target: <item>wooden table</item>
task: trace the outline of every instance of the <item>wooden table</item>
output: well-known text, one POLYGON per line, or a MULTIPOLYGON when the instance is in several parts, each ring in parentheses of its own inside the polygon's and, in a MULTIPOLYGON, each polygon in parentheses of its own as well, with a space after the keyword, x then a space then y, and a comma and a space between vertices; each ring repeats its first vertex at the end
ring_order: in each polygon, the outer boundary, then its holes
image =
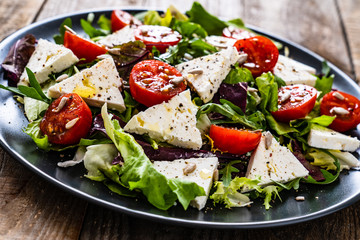
MULTIPOLYGON (((116 239, 231 239, 236 238, 249 239, 360 239, 360 202, 333 214, 319 219, 291 226, 260 230, 220 230, 188 228, 162 224, 132 217, 91 204, 60 189, 45 181, 27 169, 0 148, 0 239, 116 239)), ((261 28, 307 47, 336 65, 356 81, 360 82, 360 0, 279 0, 275 1, 261 0, 204 0, 200 1, 211 13, 224 18, 235 18, 240 17, 247 23, 261 28)), ((129 0, 125 1, 107 0, 97 1, 81 0, 0 0, 0 40, 15 31, 33 22, 57 15, 84 9, 112 7, 134 7, 166 9, 169 3, 176 5, 183 12, 191 7, 192 0, 172 1, 150 0, 129 0)))

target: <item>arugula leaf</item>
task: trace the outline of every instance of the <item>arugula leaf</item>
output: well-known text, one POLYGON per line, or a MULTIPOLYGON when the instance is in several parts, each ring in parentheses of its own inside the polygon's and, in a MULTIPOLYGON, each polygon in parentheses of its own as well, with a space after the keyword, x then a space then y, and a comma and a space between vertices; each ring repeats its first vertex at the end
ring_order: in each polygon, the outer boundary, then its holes
POLYGON ((46 103, 50 103, 51 101, 51 99, 50 99, 46 96, 42 90, 42 89, 39 83, 36 79, 34 74, 30 69, 26 67, 26 71, 29 79, 30 86, 35 89, 35 90, 46 103))
POLYGON ((18 88, 12 87, 7 87, 1 84, 0 83, 0 88, 7 90, 19 95, 32 98, 38 100, 42 101, 48 104, 50 104, 52 100, 47 97, 42 90, 40 85, 36 79, 32 71, 28 68, 26 68, 26 71, 28 75, 29 79, 30 87, 22 85, 19 85, 18 88))
POLYGON ((64 42, 64 36, 66 29, 64 26, 68 26, 68 27, 72 28, 72 22, 71 18, 66 18, 60 26, 59 30, 59 34, 53 36, 53 38, 56 44, 63 44, 64 42))
POLYGON ((91 23, 83 19, 81 19, 80 22, 83 29, 86 34, 92 39, 99 36, 104 36, 108 34, 108 33, 101 29, 97 29, 94 27, 93 27, 91 23))
POLYGON ((230 121, 225 121, 228 123, 239 123, 247 127, 254 129, 259 129, 263 126, 260 126, 255 122, 249 120, 246 115, 241 115, 232 108, 228 103, 224 102, 224 104, 223 105, 212 103, 208 103, 200 107, 197 113, 197 119, 199 118, 201 114, 206 114, 210 112, 214 112, 219 113, 227 117, 230 121))

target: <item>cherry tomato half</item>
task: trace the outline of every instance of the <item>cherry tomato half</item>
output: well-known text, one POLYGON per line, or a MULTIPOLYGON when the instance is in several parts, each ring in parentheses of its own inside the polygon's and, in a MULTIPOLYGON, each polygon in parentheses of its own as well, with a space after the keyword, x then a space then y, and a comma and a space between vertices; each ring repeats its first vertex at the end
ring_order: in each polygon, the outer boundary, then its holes
POLYGON ((228 152, 233 154, 237 154, 239 155, 244 154, 256 148, 260 141, 261 137, 261 131, 255 131, 241 130, 229 128, 221 127, 222 126, 211 125, 209 133, 210 138, 214 141, 214 146, 224 152, 228 152))
POLYGON ((79 59, 83 58, 86 60, 82 61, 86 63, 92 61, 96 59, 97 56, 104 54, 108 51, 107 50, 106 48, 95 43, 89 40, 83 38, 79 36, 68 31, 66 31, 64 37, 64 46, 70 49, 79 59))
POLYGON ((123 28, 128 25, 142 25, 142 22, 133 16, 129 13, 121 10, 115 10, 112 12, 111 19, 111 27, 113 32, 114 32, 123 28))
POLYGON ((349 94, 339 91, 333 91, 324 95, 321 102, 320 107, 320 111, 322 115, 337 116, 329 127, 337 131, 342 132, 349 130, 356 127, 360 122, 360 100, 353 96, 349 94))
POLYGON ((275 44, 269 39, 265 37, 261 36, 256 36, 250 38, 244 39, 240 39, 236 41, 234 45, 239 52, 246 53, 248 56, 246 62, 242 65, 249 69, 255 77, 260 76, 262 73, 270 71, 274 68, 277 62, 279 54, 278 50, 275 44))
POLYGON ((249 31, 243 29, 237 28, 230 26, 223 29, 223 36, 225 37, 237 39, 243 39, 252 37, 256 36, 255 34, 249 31))
POLYGON ((130 88, 131 93, 134 99, 148 107, 158 104, 162 102, 170 99, 174 96, 186 89, 186 85, 184 81, 171 81, 175 77, 182 77, 181 73, 175 68, 168 64, 157 60, 146 60, 138 63, 134 66, 130 74, 129 82, 130 88))
POLYGON ((135 39, 138 40, 143 41, 146 45, 148 50, 151 51, 153 46, 154 46, 162 53, 164 53, 169 46, 173 46, 177 44, 182 38, 181 34, 180 34, 176 31, 174 31, 170 28, 163 26, 147 25, 143 25, 138 27, 135 31, 135 39))
POLYGON ((79 95, 74 93, 73 93, 63 95, 51 103, 44 116, 40 124, 40 129, 43 134, 48 136, 48 141, 55 144, 66 145, 77 144, 80 140, 82 138, 86 137, 91 127, 92 121, 92 114, 90 109, 88 106, 79 95))
POLYGON ((277 121, 284 122, 288 122, 295 119, 304 118, 313 108, 315 104, 317 96, 317 91, 315 88, 305 85, 300 84, 298 85, 293 85, 281 87, 278 91, 278 110, 271 113, 277 121))

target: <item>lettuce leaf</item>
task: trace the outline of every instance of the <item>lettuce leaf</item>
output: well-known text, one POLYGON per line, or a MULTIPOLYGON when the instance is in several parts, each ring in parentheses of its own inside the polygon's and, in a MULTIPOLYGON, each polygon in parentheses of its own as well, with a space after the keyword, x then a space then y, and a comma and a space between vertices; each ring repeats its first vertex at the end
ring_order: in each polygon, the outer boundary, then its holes
POLYGON ((147 25, 159 25, 169 27, 171 23, 172 19, 172 14, 169 8, 167 10, 163 17, 161 17, 157 11, 147 11, 144 17, 144 24, 147 25))
POLYGON ((204 189, 193 182, 184 181, 179 179, 168 179, 155 169, 141 147, 130 134, 125 133, 123 129, 119 125, 118 120, 111 120, 111 118, 108 114, 106 104, 101 109, 101 111, 106 131, 109 137, 114 143, 124 160, 124 164, 120 169, 118 174, 119 174, 121 184, 131 190, 140 190, 147 198, 150 203, 160 209, 165 210, 173 206, 176 200, 178 200, 186 210, 192 200, 197 196, 205 195, 204 189))
POLYGON ((10 50, 1 65, 5 72, 7 78, 15 82, 18 82, 31 56, 35 49, 36 38, 32 34, 27 34, 22 38, 18 40, 11 46, 10 50))
POLYGON ((227 24, 216 17, 207 12, 199 2, 194 2, 191 9, 190 10, 186 12, 189 17, 189 21, 199 24, 206 30, 209 35, 222 35, 222 30, 228 26, 227 24))

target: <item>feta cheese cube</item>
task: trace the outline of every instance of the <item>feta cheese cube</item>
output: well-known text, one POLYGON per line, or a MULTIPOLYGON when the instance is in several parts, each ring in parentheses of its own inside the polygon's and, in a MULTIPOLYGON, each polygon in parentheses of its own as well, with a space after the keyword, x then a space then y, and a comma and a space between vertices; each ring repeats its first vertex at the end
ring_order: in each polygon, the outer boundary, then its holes
POLYGON ((355 137, 351 137, 327 128, 321 127, 317 127, 319 128, 313 128, 311 129, 307 140, 309 145, 313 147, 327 149, 337 150, 348 151, 352 152, 358 149, 360 145, 360 141, 355 137))
POLYGON ((123 98, 119 89, 122 85, 122 80, 119 75, 114 62, 112 58, 108 58, 99 62, 95 65, 76 74, 71 77, 60 82, 49 88, 48 93, 49 97, 57 98, 66 93, 77 93, 91 106, 100 107, 107 102, 108 108, 120 111, 121 112, 125 110, 125 106, 123 98))
POLYGON ((161 173, 169 179, 173 178, 177 178, 188 181, 194 182, 205 189, 206 196, 200 196, 196 197, 193 201, 191 201, 190 205, 200 210, 205 207, 206 202, 212 185, 214 172, 217 168, 218 164, 218 157, 212 157, 208 158, 202 158, 180 159, 172 161, 154 161, 153 165, 155 169, 161 173), (191 164, 196 166, 194 171, 185 175, 183 169, 191 164), (203 176, 205 171, 207 173, 205 178, 203 176))
MULTIPOLYGON (((57 73, 62 71, 79 61, 79 59, 75 56, 71 50, 61 45, 56 44, 43 39, 39 39, 35 50, 30 58, 28 63, 26 67, 30 69, 34 74, 37 80, 40 84, 44 82, 49 79, 49 75, 53 73, 57 73)), ((19 85, 28 85, 29 81, 26 71, 24 71, 20 78, 19 85)))
POLYGON ((308 175, 308 171, 306 169, 292 153, 288 148, 280 145, 272 135, 270 133, 266 134, 262 134, 260 142, 258 146, 251 156, 248 167, 246 175, 247 178, 253 179, 259 176, 261 177, 261 185, 265 185, 270 184, 274 181, 282 183, 285 183, 300 177, 304 177, 308 175), (266 139, 268 137, 271 139, 266 139))
POLYGON ((210 101, 218 90, 220 85, 227 75, 231 69, 231 66, 235 64, 239 58, 239 54, 235 47, 231 47, 213 54, 194 59, 190 61, 182 63, 176 66, 175 66, 182 74, 187 80, 190 85, 198 94, 202 100, 206 103, 210 101), (198 73, 194 73, 194 71, 198 71, 198 73))
POLYGON ((111 48, 115 46, 123 44, 131 41, 135 41, 134 33, 134 29, 129 26, 125 26, 125 27, 105 37, 98 41, 98 43, 99 43, 106 46, 111 48))
POLYGON ((195 149, 200 149, 202 145, 201 133, 196 126, 196 115, 198 108, 191 100, 190 91, 188 90, 175 96, 167 102, 155 105, 142 112, 139 113, 131 118, 124 128, 125 131, 138 134, 147 134, 152 138, 159 141, 164 141, 179 147, 195 149))
POLYGON ((315 85, 317 78, 311 74, 316 74, 316 69, 286 57, 281 55, 279 55, 278 61, 273 70, 274 74, 275 75, 283 79, 287 85, 299 84, 303 84, 311 86, 315 86, 315 85))

